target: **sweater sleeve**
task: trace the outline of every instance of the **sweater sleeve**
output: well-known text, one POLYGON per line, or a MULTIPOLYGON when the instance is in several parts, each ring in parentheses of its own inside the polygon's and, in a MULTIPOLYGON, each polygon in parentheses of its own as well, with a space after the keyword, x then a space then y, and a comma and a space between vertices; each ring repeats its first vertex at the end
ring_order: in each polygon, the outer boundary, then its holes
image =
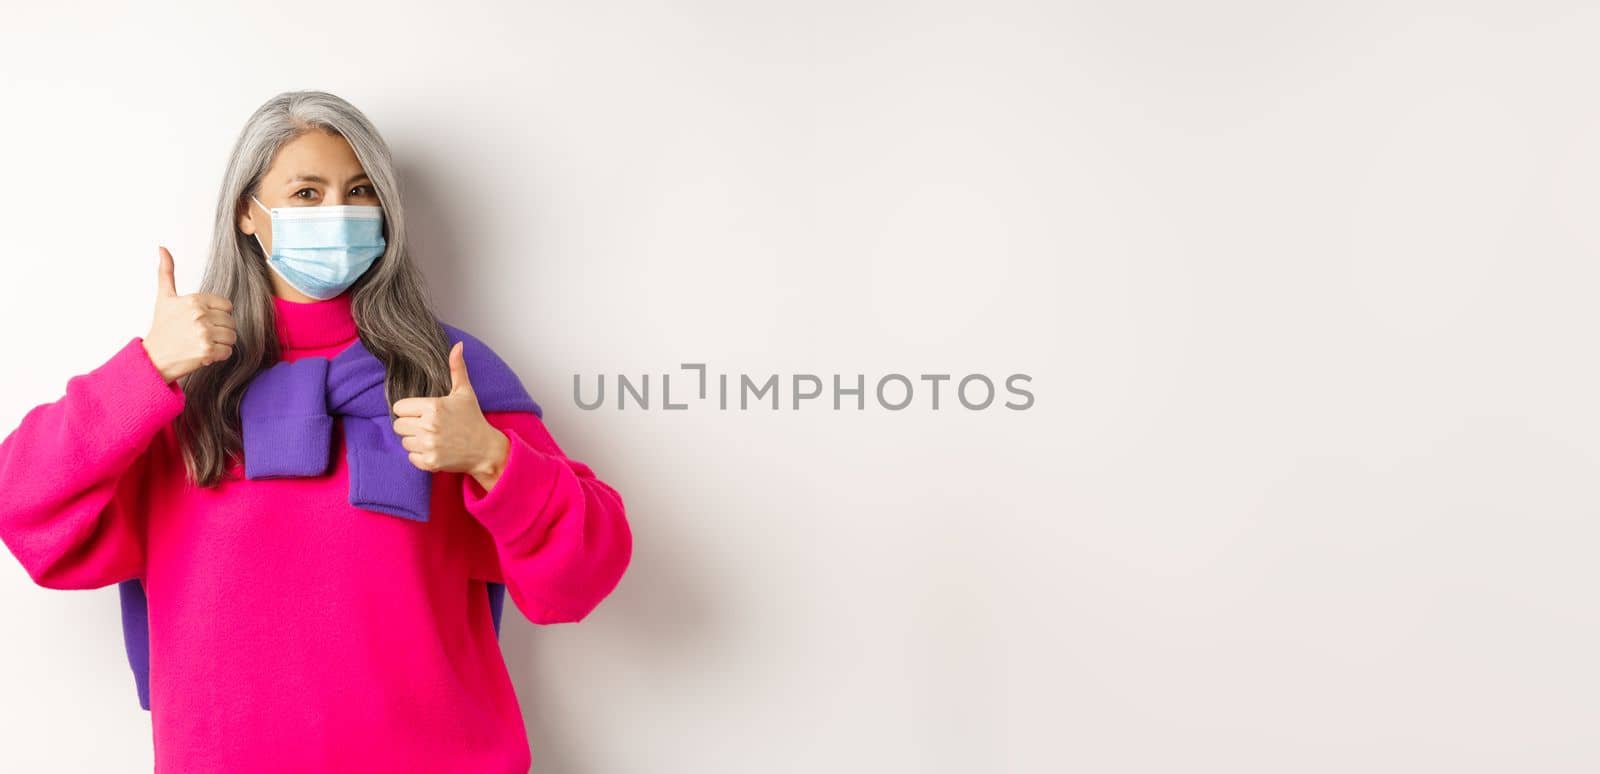
POLYGON ((535 624, 579 622, 616 588, 631 559, 632 536, 620 494, 598 478, 586 464, 568 458, 550 435, 540 418, 530 412, 485 412, 485 418, 509 437, 510 445, 504 468, 492 489, 485 491, 471 475, 462 474, 464 507, 484 528, 473 542, 473 578, 505 584, 515 605, 535 624))
POLYGON ((180 386, 164 379, 143 348, 142 337, 134 337, 104 363, 87 373, 69 378, 63 398, 31 408, 0 447, 0 538, 38 586, 55 589, 94 589, 143 575, 145 552, 145 493, 150 479, 153 442, 163 429, 180 415, 186 398, 180 386))

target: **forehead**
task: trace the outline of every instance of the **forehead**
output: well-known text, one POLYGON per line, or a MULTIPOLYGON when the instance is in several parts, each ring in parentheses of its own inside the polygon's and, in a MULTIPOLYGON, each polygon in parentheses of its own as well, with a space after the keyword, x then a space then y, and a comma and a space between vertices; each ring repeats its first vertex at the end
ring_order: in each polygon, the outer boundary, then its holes
POLYGON ((347 180, 361 174, 363 170, 353 150, 347 141, 339 134, 318 130, 312 130, 302 134, 281 147, 266 173, 267 179, 279 181, 287 180, 304 175, 313 175, 339 181, 347 180))

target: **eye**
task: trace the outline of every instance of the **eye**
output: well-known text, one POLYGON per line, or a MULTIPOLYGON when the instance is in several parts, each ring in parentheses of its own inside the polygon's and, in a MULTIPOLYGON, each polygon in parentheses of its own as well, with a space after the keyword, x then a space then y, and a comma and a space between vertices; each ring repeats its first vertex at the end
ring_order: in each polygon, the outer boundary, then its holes
POLYGON ((370 185, 360 185, 351 189, 350 194, 349 195, 353 197, 370 197, 375 195, 370 185))
POLYGON ((311 188, 303 188, 293 194, 293 198, 298 198, 304 200, 310 200, 316 197, 316 190, 311 188))

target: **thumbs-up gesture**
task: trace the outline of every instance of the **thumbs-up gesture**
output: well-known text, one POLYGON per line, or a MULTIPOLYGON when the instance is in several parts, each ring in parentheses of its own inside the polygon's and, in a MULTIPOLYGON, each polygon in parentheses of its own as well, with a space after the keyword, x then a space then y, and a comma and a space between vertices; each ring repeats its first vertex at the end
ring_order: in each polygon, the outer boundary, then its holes
POLYGON ((232 316, 233 305, 228 298, 209 293, 181 295, 176 292, 173 257, 165 247, 159 247, 158 288, 152 324, 142 343, 152 362, 167 381, 171 382, 206 365, 226 360, 230 357, 237 339, 236 325, 232 316))
POLYGON ((472 474, 488 490, 497 479, 509 450, 509 438, 485 419, 469 379, 461 342, 457 342, 450 351, 449 362, 452 384, 451 393, 442 397, 408 397, 395 402, 393 427, 414 466, 429 472, 448 471, 472 474))

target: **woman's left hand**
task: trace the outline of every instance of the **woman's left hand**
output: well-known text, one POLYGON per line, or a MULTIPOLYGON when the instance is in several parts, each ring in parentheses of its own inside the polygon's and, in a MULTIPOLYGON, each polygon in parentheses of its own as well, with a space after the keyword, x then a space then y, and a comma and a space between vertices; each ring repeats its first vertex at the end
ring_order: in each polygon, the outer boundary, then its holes
POLYGON ((444 397, 408 397, 395 402, 393 427, 414 466, 428 472, 459 472, 473 475, 486 491, 497 481, 509 451, 509 438, 485 419, 469 380, 461 342, 457 342, 450 351, 449 361, 452 384, 452 391, 444 397))

